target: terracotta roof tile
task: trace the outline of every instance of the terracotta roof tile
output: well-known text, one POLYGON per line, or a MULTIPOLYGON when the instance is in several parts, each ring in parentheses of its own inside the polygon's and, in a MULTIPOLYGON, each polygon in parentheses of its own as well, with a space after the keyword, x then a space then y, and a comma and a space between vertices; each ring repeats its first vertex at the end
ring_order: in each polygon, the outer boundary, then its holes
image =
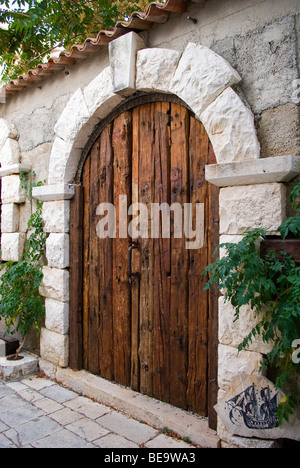
POLYGON ((134 12, 127 21, 121 21, 117 22, 113 30, 109 31, 101 30, 95 38, 87 38, 83 44, 79 45, 73 45, 70 50, 61 52, 58 58, 50 58, 47 63, 40 64, 34 69, 29 70, 27 73, 12 81, 4 86, 7 96, 18 93, 40 81, 52 75, 57 71, 64 69, 66 65, 72 65, 76 64, 78 60, 83 60, 92 54, 97 52, 101 47, 106 45, 113 40, 130 31, 138 32, 150 29, 154 23, 160 23, 162 24, 167 22, 171 13, 182 13, 186 11, 190 0, 165 0, 165 3, 151 3, 147 8, 146 12, 134 12))

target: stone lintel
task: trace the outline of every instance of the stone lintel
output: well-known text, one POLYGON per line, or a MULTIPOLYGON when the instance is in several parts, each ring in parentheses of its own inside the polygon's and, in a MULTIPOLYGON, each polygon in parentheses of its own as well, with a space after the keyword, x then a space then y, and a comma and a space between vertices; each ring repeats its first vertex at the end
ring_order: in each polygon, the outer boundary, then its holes
POLYGON ((39 187, 33 187, 33 197, 41 201, 52 201, 65 200, 69 200, 73 198, 75 194, 75 186, 70 184, 60 184, 56 185, 47 185, 39 187))
POLYGON ((225 163, 221 164, 209 165, 205 166, 205 172, 206 180, 214 185, 221 187, 241 185, 249 185, 269 183, 280 182, 288 182, 300 174, 300 157, 290 155, 285 156, 279 156, 247 161, 225 163))

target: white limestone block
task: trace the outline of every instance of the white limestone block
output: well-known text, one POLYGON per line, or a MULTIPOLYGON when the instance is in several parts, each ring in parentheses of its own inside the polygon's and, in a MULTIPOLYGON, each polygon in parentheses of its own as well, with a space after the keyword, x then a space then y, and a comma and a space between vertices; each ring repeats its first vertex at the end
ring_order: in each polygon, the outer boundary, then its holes
POLYGON ((18 231, 19 227, 19 220, 20 214, 19 205, 11 203, 9 204, 3 204, 2 206, 1 221, 1 232, 4 233, 13 233, 18 231))
POLYGON ((14 164, 7 166, 2 166, 0 170, 0 178, 5 177, 11 175, 19 174, 22 172, 29 172, 33 169, 32 168, 31 164, 23 164, 16 163, 18 164, 14 164))
POLYGON ((58 184, 54 185, 45 185, 38 187, 33 187, 32 194, 33 198, 37 199, 43 202, 48 201, 69 200, 73 198, 75 194, 75 186, 70 184, 58 184))
POLYGON ((2 192, 1 196, 2 200, 2 203, 18 203, 16 204, 24 203, 26 199, 25 190, 21 187, 21 183, 18 175, 7 176, 2 178, 2 192))
POLYGON ((40 286, 40 294, 45 297, 57 300, 63 302, 69 302, 69 271, 56 268, 52 268, 48 267, 43 267, 43 278, 42 282, 40 286))
POLYGON ((181 55, 178 51, 166 49, 151 48, 153 49, 143 49, 137 52, 136 77, 136 89, 147 91, 153 91, 153 90, 165 92, 169 92, 170 84, 174 75, 181 55))
POLYGON ((112 74, 113 92, 125 95, 131 94, 135 89, 136 59, 137 51, 145 47, 144 40, 135 33, 134 32, 130 32, 109 43, 109 49, 110 65, 112 74))
POLYGON ((60 233, 69 232, 70 212, 70 201, 61 200, 48 202, 43 203, 42 212, 42 216, 44 224, 44 231, 48 233, 60 233))
POLYGON ((235 69, 223 58, 210 49, 199 44, 189 43, 184 52, 180 60, 179 64, 169 88, 170 92, 175 94, 188 104, 198 117, 227 87, 240 83, 241 78, 235 69))
POLYGON ((231 88, 228 88, 220 95, 201 113, 200 118, 207 132, 212 143, 218 164, 236 161, 245 161, 260 158, 260 145, 257 136, 252 112, 247 108, 240 98, 231 88))
POLYGON ((64 269, 69 267, 69 234, 61 233, 51 233, 47 239, 46 244, 46 257, 48 262, 48 266, 51 267, 64 269))
POLYGON ((57 300, 46 298, 45 303, 45 325, 48 330, 53 331, 62 335, 67 335, 69 331, 69 303, 57 301, 57 300))
POLYGON ((20 154, 19 145, 17 141, 13 139, 9 138, 7 138, 0 152, 0 162, 2 167, 5 167, 11 165, 18 164, 20 161, 20 154))
POLYGON ((41 331, 40 348, 41 358, 55 365, 62 367, 67 367, 69 358, 69 339, 67 335, 63 335, 46 329, 47 328, 42 328, 41 331))
POLYGON ((1 237, 1 259, 4 261, 12 261, 17 262, 21 260, 24 251, 25 241, 25 233, 3 233, 1 237))
MULTIPOLYGON (((220 238, 220 244, 233 243, 239 243, 244 237, 244 235, 221 235, 220 238)), ((227 251, 226 247, 222 247, 221 249, 220 247, 219 254, 220 258, 222 258, 227 255, 227 251)))
POLYGON ((73 148, 72 142, 67 142, 60 138, 56 137, 53 144, 49 166, 49 184, 56 184, 67 183, 72 182, 75 176, 80 158, 81 154, 81 149, 73 148))
POLYGON ((233 442, 239 440, 248 440, 243 438, 249 438, 253 442, 251 438, 266 439, 267 444, 276 439, 288 439, 300 441, 300 411, 297 407, 292 415, 290 415, 287 422, 284 418, 281 425, 278 424, 277 408, 280 402, 285 396, 282 390, 276 387, 274 383, 262 375, 248 375, 241 370, 239 374, 232 380, 230 387, 215 407, 219 417, 230 434, 234 434, 239 437, 233 438, 233 442))
POLYGON ((113 87, 111 69, 110 67, 107 67, 84 89, 84 98, 87 106, 91 115, 97 118, 102 119, 108 115, 122 100, 123 98, 117 94, 113 93, 113 87))
MULTIPOLYGON (((235 322, 235 310, 229 301, 225 302, 223 295, 219 299, 219 343, 225 345, 237 348, 249 334, 252 330, 259 322, 261 318, 255 316, 255 312, 248 306, 243 306, 240 311, 240 318, 235 322)), ((267 354, 272 351, 273 346, 272 344, 263 342, 262 338, 255 337, 247 350, 257 352, 263 354, 267 354)))
POLYGON ((279 183, 262 184, 221 188, 219 199, 220 213, 220 234, 244 234, 246 230, 259 229, 265 229, 269 235, 275 234, 285 218, 286 214, 286 189, 284 185, 279 183))
POLYGON ((1 150, 3 146, 8 138, 16 139, 18 136, 18 134, 15 128, 9 123, 4 119, 2 117, 0 120, 0 148, 1 150))
POLYGON ((220 164, 207 165, 205 168, 205 177, 207 181, 220 187, 224 187, 236 185, 258 184, 278 182, 288 182, 300 174, 300 158, 292 155, 286 155, 246 161, 242 161, 220 164))
POLYGON ((249 375, 258 374, 261 366, 262 356, 260 353, 244 350, 240 352, 235 347, 219 344, 218 351, 218 382, 219 388, 225 390, 229 389, 232 381, 239 373, 245 373, 249 375))
MULTIPOLYGON (((56 135, 66 142, 71 144, 77 148, 83 148, 85 143, 83 140, 81 133, 86 124, 89 124, 89 120, 91 116, 84 99, 82 90, 79 88, 71 97, 54 128, 56 135)), ((96 125, 97 121, 93 121, 93 124, 96 125)), ((90 131, 92 133, 92 127, 90 131)))

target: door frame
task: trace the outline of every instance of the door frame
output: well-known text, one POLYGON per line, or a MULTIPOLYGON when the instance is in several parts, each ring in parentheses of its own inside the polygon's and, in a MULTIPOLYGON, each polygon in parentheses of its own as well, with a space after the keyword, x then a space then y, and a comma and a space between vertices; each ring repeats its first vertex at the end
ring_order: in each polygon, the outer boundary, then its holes
MULTIPOLYGON (((82 152, 75 180, 75 195, 70 203, 70 318, 69 363, 70 368, 74 370, 81 370, 83 366, 83 337, 82 333, 83 325, 83 188, 81 184, 81 175, 85 162, 92 147, 106 126, 122 113, 133 108, 146 103, 163 101, 179 104, 187 109, 195 116, 192 110, 180 99, 173 95, 162 93, 141 93, 137 96, 131 97, 124 103, 118 106, 104 119, 96 126, 85 147, 82 152)), ((218 301, 219 293, 216 287, 209 291, 209 304, 208 308, 209 318, 208 363, 208 416, 210 428, 217 429, 217 417, 214 407, 217 402, 218 388, 217 376, 218 372, 218 301)), ((210 203, 209 212, 209 230, 211 234, 209 245, 209 259, 213 262, 213 254, 219 243, 219 203, 210 203)), ((211 185, 212 195, 211 199, 218 200, 219 188, 211 185)), ((209 164, 215 164, 215 157, 212 149, 209 158, 209 164)))

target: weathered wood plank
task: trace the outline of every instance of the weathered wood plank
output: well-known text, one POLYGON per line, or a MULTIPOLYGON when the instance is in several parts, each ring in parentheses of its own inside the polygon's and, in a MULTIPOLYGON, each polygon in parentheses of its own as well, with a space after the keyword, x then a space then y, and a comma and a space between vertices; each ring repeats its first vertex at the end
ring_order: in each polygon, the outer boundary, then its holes
POLYGON ((275 251, 279 259, 283 259, 281 252, 284 251, 293 257, 296 264, 300 264, 300 239, 288 239, 284 240, 280 239, 266 239, 262 241, 260 248, 260 253, 263 258, 271 251, 275 251))
MULTIPOLYGON (((179 229, 178 237, 181 230, 181 238, 177 238, 176 231, 179 227, 174 215, 173 216, 171 247, 171 295, 170 318, 170 355, 174 358, 170 367, 170 402, 176 406, 186 409, 187 369, 188 337, 188 276, 189 260, 188 253, 185 247, 185 240, 182 229, 179 229)), ((176 104, 172 104, 171 137, 171 204, 179 203, 183 207, 189 200, 188 173, 188 146, 189 124, 189 113, 186 109, 176 104)))
MULTIPOLYGON (((209 142, 207 134, 202 124, 191 116, 190 127, 189 150, 190 178, 190 202, 193 206, 193 220, 196 221, 196 204, 201 203, 205 204, 204 212, 206 221, 204 243, 201 248, 193 249, 189 251, 190 258, 189 271, 189 354, 187 384, 187 401, 189 410, 203 415, 207 415, 207 384, 208 362, 208 293, 203 290, 203 286, 202 273, 207 265, 208 237, 208 222, 209 210, 208 189, 205 179, 205 166, 208 162, 208 152, 209 142)), ((195 228, 195 222, 193 228, 195 228)))
MULTIPOLYGON (((140 375, 139 352, 139 312, 140 290, 140 278, 133 278, 131 289, 131 389, 138 391, 140 387, 140 375)), ((139 202, 139 160, 140 156, 139 147, 139 107, 132 110, 132 204, 139 202)), ((139 273, 140 271, 140 250, 135 248, 132 252, 132 271, 139 273)), ((138 241, 138 239, 134 239, 133 240, 138 241)))
MULTIPOLYGON (((140 391, 150 396, 153 394, 153 241, 150 237, 142 238, 140 242, 141 248, 141 268, 140 291, 140 343, 139 348, 140 370, 140 391)), ((149 214, 154 196, 154 173, 153 169, 154 165, 153 138, 153 104, 146 104, 140 107, 140 148, 139 171, 139 202, 147 206, 149 214)))
POLYGON ((114 170, 114 203, 116 210, 116 222, 117 236, 114 240, 113 261, 113 318, 114 340, 114 377, 117 382, 124 385, 130 385, 131 375, 131 328, 130 305, 130 293, 128 273, 128 251, 130 243, 128 237, 124 238, 120 237, 120 230, 125 226, 120 226, 119 219, 120 208, 119 201, 119 196, 127 196, 127 203, 125 207, 128 214, 128 207, 131 202, 131 172, 130 165, 132 146, 131 148, 132 116, 131 112, 125 112, 114 120, 113 134, 114 170))
POLYGON ((76 190, 74 198, 70 201, 70 341, 69 345, 70 367, 74 370, 81 370, 83 363, 83 332, 82 328, 83 324, 83 186, 76 186, 76 190))
MULTIPOLYGON (((217 404, 218 388, 218 305, 218 299, 220 295, 217 285, 216 284, 209 294, 209 331, 208 360, 209 364, 208 371, 208 415, 210 428, 215 429, 217 428, 217 414, 213 407, 217 404)), ((218 252, 214 257, 213 253, 219 244, 219 188, 210 184, 209 189, 209 235, 208 258, 208 263, 211 263, 218 258, 218 252)), ((211 142, 209 148, 209 164, 216 164, 216 159, 211 142)))
POLYGON ((89 238, 90 209, 90 156, 86 162, 83 171, 82 179, 84 200, 83 230, 83 367, 88 370, 88 330, 89 308, 89 273, 90 269, 89 258, 90 245, 89 238))
MULTIPOLYGON (((99 298, 100 304, 100 318, 98 338, 99 338, 99 359, 100 375, 106 379, 113 380, 114 376, 113 353, 113 238, 107 237, 99 241, 99 272, 100 294, 99 298)), ((113 203, 113 161, 112 138, 112 123, 103 130, 100 139, 100 148, 99 171, 100 182, 99 193, 99 203, 113 203)))
MULTIPOLYGON (((154 239, 154 334, 153 357, 153 396, 158 399, 169 402, 170 396, 170 377, 169 372, 171 363, 170 350, 170 279, 171 263, 170 238, 163 238, 162 234, 162 212, 159 212, 159 219, 151 221, 159 224, 159 238, 154 239)), ((155 127, 154 158, 155 187, 154 202, 160 204, 170 202, 170 128, 169 121, 170 103, 157 103, 155 107, 154 119, 155 127)))
POLYGON ((100 139, 98 139, 91 152, 90 175, 90 204, 89 237, 89 284, 89 306, 88 329, 88 345, 89 349, 88 356, 88 368, 91 372, 96 374, 99 373, 99 351, 98 334, 100 319, 99 294, 100 292, 100 281, 99 254, 100 240, 97 235, 96 227, 98 222, 97 209, 99 202, 99 189, 100 185, 99 174, 99 165, 100 139))

